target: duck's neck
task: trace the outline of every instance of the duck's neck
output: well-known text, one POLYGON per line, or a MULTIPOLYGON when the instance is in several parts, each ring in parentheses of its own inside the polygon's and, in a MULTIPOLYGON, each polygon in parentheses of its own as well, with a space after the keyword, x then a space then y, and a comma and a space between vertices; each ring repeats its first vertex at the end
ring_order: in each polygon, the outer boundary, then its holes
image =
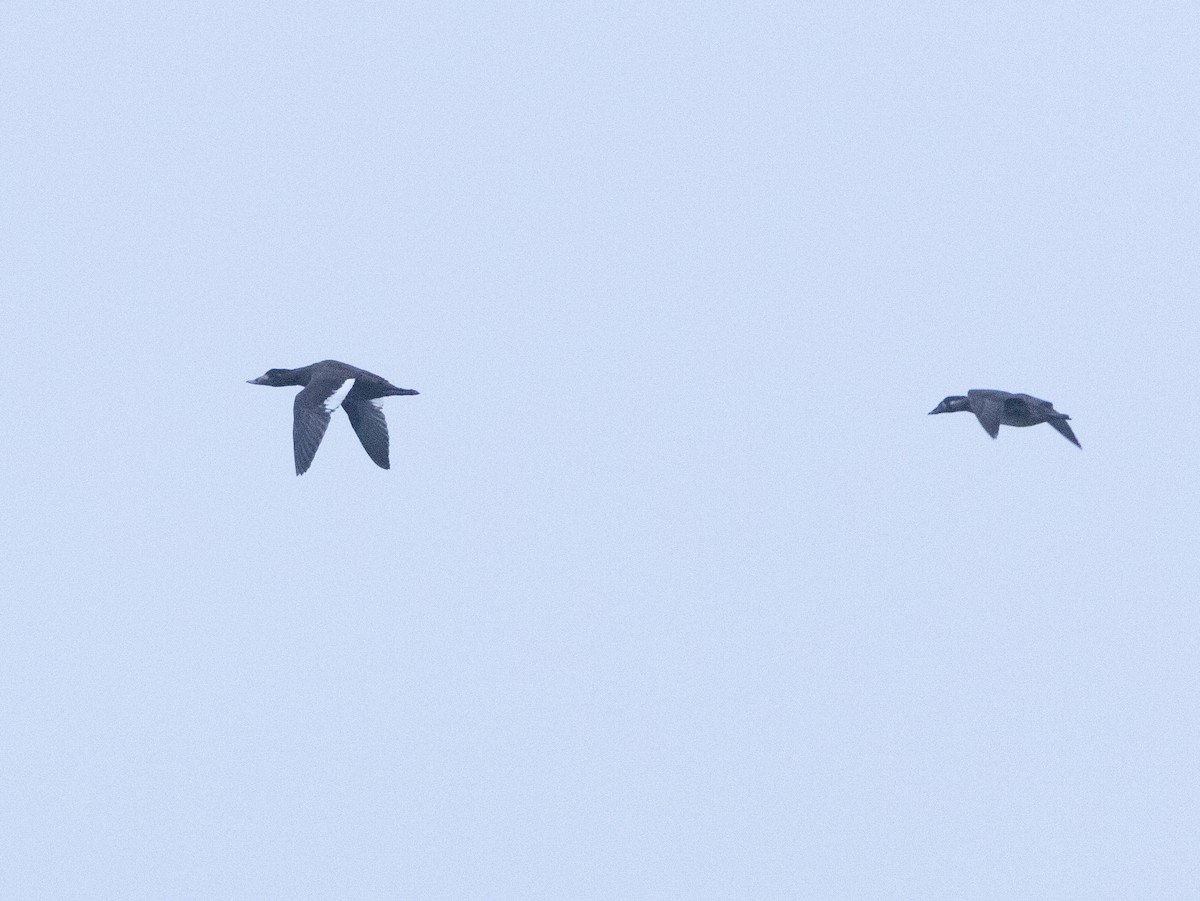
POLYGON ((307 386, 312 374, 312 365, 293 370, 280 378, 280 386, 302 385, 307 386))

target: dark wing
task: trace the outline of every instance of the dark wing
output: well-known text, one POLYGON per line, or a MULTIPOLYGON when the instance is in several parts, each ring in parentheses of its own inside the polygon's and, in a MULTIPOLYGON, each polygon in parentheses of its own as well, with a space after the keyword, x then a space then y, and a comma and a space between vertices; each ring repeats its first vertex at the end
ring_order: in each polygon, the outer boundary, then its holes
POLYGON ((1027 403, 1037 405, 1051 409, 1053 409, 1053 403, 1049 401, 1026 394, 1013 395, 1021 399, 1027 403))
POLYGON ((1066 417, 1061 418, 1053 417, 1047 420, 1051 426, 1076 446, 1081 449, 1081 445, 1068 424, 1066 417))
POLYGON ((329 423, 331 414, 341 403, 354 384, 354 380, 341 376, 329 376, 313 379, 306 388, 297 394, 294 403, 293 439, 296 473, 300 475, 307 471, 311 464, 329 423))
POLYGON ((1003 413, 1005 400, 1009 395, 1005 392, 982 389, 973 389, 967 392, 971 408, 982 426, 993 439, 997 438, 1003 413))
POLYGON ((383 469, 389 469, 389 439, 386 421, 382 408, 378 403, 370 400, 350 397, 342 405, 363 447, 373 462, 383 469))

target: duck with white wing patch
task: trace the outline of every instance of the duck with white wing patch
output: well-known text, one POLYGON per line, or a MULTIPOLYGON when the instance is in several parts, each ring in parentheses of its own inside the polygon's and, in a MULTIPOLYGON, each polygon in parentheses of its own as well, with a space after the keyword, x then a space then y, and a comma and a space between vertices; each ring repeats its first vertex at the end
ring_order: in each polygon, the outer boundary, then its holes
POLYGON ((376 401, 383 397, 399 395, 417 395, 419 391, 396 387, 380 376, 336 360, 326 360, 296 369, 272 369, 248 383, 275 387, 292 386, 305 386, 296 396, 294 403, 293 439, 296 474, 301 475, 309 468, 326 430, 333 412, 340 406, 346 413, 360 441, 370 458, 381 468, 390 469, 388 429, 382 408, 376 401))

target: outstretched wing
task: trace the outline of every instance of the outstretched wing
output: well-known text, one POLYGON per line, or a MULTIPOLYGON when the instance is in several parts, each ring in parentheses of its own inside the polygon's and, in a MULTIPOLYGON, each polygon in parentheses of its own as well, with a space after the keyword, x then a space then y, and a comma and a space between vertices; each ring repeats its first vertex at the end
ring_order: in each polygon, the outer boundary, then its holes
POLYGON ((1068 424, 1066 417, 1060 418, 1054 417, 1047 420, 1049 424, 1061 434, 1075 445, 1081 449, 1081 445, 1068 424))
POLYGON ((335 376, 313 379, 306 388, 297 394, 294 403, 293 439, 296 473, 301 476, 310 466, 327 428, 333 411, 339 406, 354 385, 354 379, 335 376))
POLYGON ((993 439, 997 438, 1003 414, 1005 400, 1007 393, 984 389, 973 389, 967 392, 971 408, 982 426, 993 439))
POLYGON ((374 463, 384 469, 389 469, 389 439, 386 421, 382 408, 378 403, 365 399, 349 398, 342 405, 363 447, 374 463))

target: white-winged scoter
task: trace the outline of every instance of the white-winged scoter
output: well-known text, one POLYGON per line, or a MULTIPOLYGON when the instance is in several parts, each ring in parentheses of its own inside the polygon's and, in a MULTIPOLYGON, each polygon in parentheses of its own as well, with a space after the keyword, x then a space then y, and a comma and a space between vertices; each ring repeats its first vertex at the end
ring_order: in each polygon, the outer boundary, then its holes
POLYGON ((331 414, 340 406, 344 409, 362 445, 370 458, 381 468, 389 469, 389 441, 386 420, 377 399, 397 395, 417 395, 419 391, 395 387, 380 376, 336 360, 325 360, 296 369, 270 369, 262 376, 247 383, 277 387, 290 386, 305 386, 295 397, 293 435, 296 474, 301 475, 309 468, 329 423, 331 414))
POLYGON ((969 411, 974 413, 982 426, 992 438, 996 438, 1001 424, 1017 427, 1027 427, 1047 422, 1068 440, 1081 449, 1080 444, 1067 422, 1070 417, 1055 410, 1052 403, 1029 395, 990 389, 971 389, 966 396, 948 396, 929 414, 969 411))

